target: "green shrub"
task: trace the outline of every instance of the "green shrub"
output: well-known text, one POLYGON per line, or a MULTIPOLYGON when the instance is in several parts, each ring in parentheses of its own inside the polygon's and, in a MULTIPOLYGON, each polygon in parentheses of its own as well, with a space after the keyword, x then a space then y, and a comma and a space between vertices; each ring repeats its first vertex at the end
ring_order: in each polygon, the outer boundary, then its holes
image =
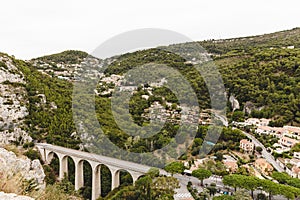
POLYGON ((39 152, 35 151, 37 150, 30 149, 23 154, 29 158, 29 159, 33 160, 37 159, 41 160, 39 152))

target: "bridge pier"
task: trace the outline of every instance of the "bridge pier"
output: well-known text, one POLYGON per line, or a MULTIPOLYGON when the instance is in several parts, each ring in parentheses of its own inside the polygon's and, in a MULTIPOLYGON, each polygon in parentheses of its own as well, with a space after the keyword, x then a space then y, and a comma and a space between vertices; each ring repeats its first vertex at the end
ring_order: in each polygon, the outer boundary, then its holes
POLYGON ((120 170, 111 170, 112 179, 111 190, 115 189, 116 188, 120 185, 120 170))
POLYGON ((75 189, 76 191, 83 187, 84 185, 83 167, 83 160, 76 158, 74 158, 72 157, 73 160, 75 165, 75 189))
POLYGON ((66 175, 67 177, 68 173, 68 157, 64 155, 60 154, 58 154, 59 160, 59 180, 62 180, 65 176, 66 175))
POLYGON ((101 165, 98 163, 91 161, 89 161, 92 167, 92 200, 96 200, 101 194, 101 165))

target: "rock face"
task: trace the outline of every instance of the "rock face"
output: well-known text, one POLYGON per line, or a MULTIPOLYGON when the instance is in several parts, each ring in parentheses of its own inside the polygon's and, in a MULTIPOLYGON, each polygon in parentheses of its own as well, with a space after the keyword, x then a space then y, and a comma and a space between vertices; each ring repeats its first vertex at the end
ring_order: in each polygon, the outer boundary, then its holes
POLYGON ((26 196, 19 196, 15 194, 11 193, 6 193, 0 192, 0 199, 3 200, 34 200, 33 198, 26 196))
POLYGON ((23 123, 23 119, 29 114, 26 107, 27 100, 26 96, 27 94, 24 85, 25 83, 23 74, 18 69, 14 64, 11 58, 5 55, 0 54, 0 144, 7 144, 13 141, 24 142, 29 142, 33 139, 23 130, 22 130, 20 125, 23 123))
POLYGON ((0 199, 3 200, 34 200, 33 198, 25 196, 19 196, 15 194, 11 193, 8 193, 0 192, 0 199))
POLYGON ((231 95, 229 99, 229 100, 231 104, 231 106, 234 112, 236 109, 240 109, 240 105, 237 99, 232 95, 231 95))
POLYGON ((244 106, 244 110, 243 108, 244 113, 248 114, 249 116, 253 110, 256 110, 256 106, 252 103, 253 102, 247 101, 244 106))
POLYGON ((44 188, 45 184, 44 180, 45 176, 42 165, 41 164, 39 160, 35 160, 31 161, 30 159, 26 158, 19 158, 12 152, 5 150, 7 149, 0 148, 0 172, 8 177, 12 177, 17 174, 19 174, 26 180, 31 180, 31 179, 35 180, 36 184, 37 184, 38 188, 44 188))

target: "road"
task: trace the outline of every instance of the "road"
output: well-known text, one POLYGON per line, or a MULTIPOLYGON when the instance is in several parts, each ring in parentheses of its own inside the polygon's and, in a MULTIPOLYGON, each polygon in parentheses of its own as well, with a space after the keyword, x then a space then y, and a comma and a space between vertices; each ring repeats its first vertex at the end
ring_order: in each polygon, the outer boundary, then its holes
MULTIPOLYGON (((200 186, 200 181, 196 178, 191 176, 176 174, 173 176, 178 179, 180 183, 180 188, 176 190, 177 194, 174 197, 175 200, 185 199, 193 199, 191 195, 187 189, 187 185, 189 181, 192 182, 193 186, 199 191, 197 192, 201 192, 203 191, 203 187, 200 186)), ((209 178, 204 180, 204 184, 210 185, 212 183, 216 183, 216 187, 224 189, 224 185, 221 178, 216 176, 212 176, 209 178)))
POLYGON ((212 113, 216 116, 214 117, 216 117, 222 122, 225 127, 228 127, 229 124, 227 120, 226 116, 224 116, 220 115, 215 112, 212 113))
POLYGON ((252 140, 252 142, 256 145, 254 146, 258 146, 262 147, 263 151, 262 150, 262 155, 267 161, 268 162, 273 165, 274 168, 279 172, 284 172, 284 169, 276 162, 274 157, 268 152, 264 146, 260 141, 250 134, 244 131, 242 131, 248 138, 252 140))

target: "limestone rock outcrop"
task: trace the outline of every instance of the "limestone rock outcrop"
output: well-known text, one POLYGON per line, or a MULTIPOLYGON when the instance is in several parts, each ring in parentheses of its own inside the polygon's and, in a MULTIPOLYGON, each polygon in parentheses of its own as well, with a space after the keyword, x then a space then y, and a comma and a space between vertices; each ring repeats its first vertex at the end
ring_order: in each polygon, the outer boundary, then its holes
POLYGON ((14 65, 13 60, 9 57, 1 54, 0 57, 0 144, 8 144, 15 141, 23 143, 32 141, 32 138, 25 131, 21 129, 24 118, 28 115, 28 111, 26 107, 27 99, 27 94, 24 86, 25 84, 24 76, 20 70, 14 65))
POLYGON ((25 157, 20 158, 16 156, 16 154, 3 148, 0 148, 0 172, 9 178, 15 176, 13 175, 19 174, 26 180, 31 180, 33 179, 37 185, 38 188, 44 188, 45 184, 44 180, 45 176, 42 165, 41 164, 39 160, 34 160, 32 162, 29 158, 25 157))
POLYGON ((33 198, 26 196, 20 196, 12 193, 8 193, 0 192, 0 199, 3 200, 34 200, 33 198))
POLYGON ((240 105, 237 99, 232 95, 230 95, 229 101, 230 101, 233 112, 234 111, 238 109, 240 109, 240 105))

